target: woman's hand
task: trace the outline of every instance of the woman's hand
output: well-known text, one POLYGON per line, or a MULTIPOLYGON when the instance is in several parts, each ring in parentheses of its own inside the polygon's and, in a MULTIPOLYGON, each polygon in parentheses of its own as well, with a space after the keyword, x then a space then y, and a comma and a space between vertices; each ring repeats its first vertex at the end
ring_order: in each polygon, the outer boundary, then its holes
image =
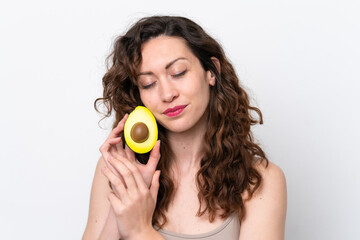
POLYGON ((127 120, 128 114, 125 115, 115 128, 114 128, 105 142, 99 149, 104 159, 107 166, 116 176, 121 178, 119 174, 109 162, 109 158, 114 158, 119 159, 125 157, 137 167, 145 182, 148 187, 150 186, 154 173, 160 157, 159 148, 160 144, 158 140, 151 152, 150 157, 146 165, 140 163, 136 160, 134 152, 126 145, 124 150, 123 143, 120 135, 123 131, 125 122, 127 120))
MULTIPOLYGON (((154 233, 154 229, 152 226, 152 218, 156 203, 159 186, 159 181, 160 171, 156 171, 152 176, 150 187, 150 190, 145 182, 139 169, 135 166, 135 162, 130 160, 126 157, 121 157, 117 159, 110 157, 108 160, 111 166, 123 177, 123 181, 107 167, 102 168, 104 174, 109 180, 118 193, 118 195, 111 192, 108 198, 115 212, 118 229, 122 238, 127 239, 136 239, 140 236, 147 236, 154 233)), ((152 152, 157 151, 154 148, 152 152)))

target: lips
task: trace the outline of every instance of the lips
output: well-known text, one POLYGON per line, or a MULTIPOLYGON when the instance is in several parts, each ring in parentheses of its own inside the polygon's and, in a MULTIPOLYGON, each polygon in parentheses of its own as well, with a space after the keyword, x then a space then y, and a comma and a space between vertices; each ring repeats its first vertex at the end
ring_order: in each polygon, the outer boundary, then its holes
POLYGON ((163 113, 164 114, 170 117, 174 117, 179 115, 186 107, 188 105, 177 105, 179 106, 174 106, 176 107, 166 109, 163 113))

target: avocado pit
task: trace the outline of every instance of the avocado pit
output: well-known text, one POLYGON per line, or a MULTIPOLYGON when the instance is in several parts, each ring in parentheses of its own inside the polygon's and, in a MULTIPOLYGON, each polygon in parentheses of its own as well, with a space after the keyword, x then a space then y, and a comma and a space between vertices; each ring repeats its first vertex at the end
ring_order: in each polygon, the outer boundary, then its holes
POLYGON ((131 129, 131 134, 130 132, 131 138, 132 138, 134 142, 139 143, 145 142, 148 139, 149 135, 149 130, 147 126, 142 122, 136 122, 131 129))

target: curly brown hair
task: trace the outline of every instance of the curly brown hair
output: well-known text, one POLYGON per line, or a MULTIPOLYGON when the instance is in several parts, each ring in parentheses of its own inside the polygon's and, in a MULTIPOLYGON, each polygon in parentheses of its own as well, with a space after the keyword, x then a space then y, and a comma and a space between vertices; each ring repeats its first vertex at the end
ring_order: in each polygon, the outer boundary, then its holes
MULTIPOLYGON (((99 112, 98 103, 104 104, 107 110, 103 117, 109 117, 114 111, 115 115, 114 128, 125 114, 131 112, 137 105, 144 105, 141 101, 136 78, 142 58, 141 53, 142 44, 160 35, 178 37, 184 39, 191 52, 199 59, 202 66, 205 71, 211 70, 216 76, 215 86, 210 88, 210 98, 207 117, 208 127, 204 136, 204 154, 200 164, 200 168, 196 176, 196 182, 198 189, 198 197, 200 204, 197 215, 201 216, 208 211, 210 223, 214 220, 220 209, 222 210, 221 218, 225 218, 234 212, 238 212, 241 220, 244 216, 245 211, 242 193, 247 192, 250 199, 262 182, 262 177, 255 164, 260 161, 265 161, 267 166, 268 160, 260 146, 255 143, 250 129, 251 125, 262 123, 262 115, 259 109, 250 105, 248 95, 240 85, 233 67, 225 55, 222 47, 197 24, 187 18, 175 16, 153 16, 140 19, 124 35, 117 38, 114 45, 114 49, 107 59, 108 63, 108 70, 103 78, 103 97, 95 100, 94 107, 99 112), (218 58, 222 70, 219 72, 211 57, 218 58), (253 112, 257 113, 259 118, 255 118, 250 114, 253 112), (203 207, 200 203, 205 203, 203 207)), ((161 142, 161 158, 157 167, 161 170, 160 185, 156 207, 153 217, 153 226, 162 227, 166 222, 165 212, 174 196, 174 184, 170 172, 170 160, 173 155, 166 136, 166 129, 159 124, 159 138, 161 142)), ((137 159, 145 164, 149 155, 137 155, 137 159)))

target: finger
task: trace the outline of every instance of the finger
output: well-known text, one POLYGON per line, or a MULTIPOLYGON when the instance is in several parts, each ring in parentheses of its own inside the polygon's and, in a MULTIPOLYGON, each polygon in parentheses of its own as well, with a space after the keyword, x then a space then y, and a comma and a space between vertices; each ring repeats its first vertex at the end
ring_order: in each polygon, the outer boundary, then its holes
MULTIPOLYGON (((109 185, 111 189, 118 198, 120 198, 120 195, 118 191, 114 185, 111 181, 107 181, 109 182, 109 185)), ((122 179, 121 180, 124 186, 125 186, 125 184, 123 178, 120 176, 118 177, 122 179)))
MULTIPOLYGON (((107 161, 107 164, 110 166, 107 166, 112 172, 115 176, 119 178, 124 186, 126 185, 124 180, 122 176, 120 174, 114 167, 114 166, 111 165, 109 161, 107 161)), ((118 192, 111 182, 110 181, 111 188, 115 193, 115 195, 119 196, 119 193, 118 192)), ((110 155, 109 158, 110 159, 114 159, 114 157, 110 155)))
POLYGON ((124 148, 123 150, 121 146, 121 148, 116 148, 118 147, 114 146, 112 147, 111 147, 109 151, 112 156, 117 159, 121 158, 126 156, 126 154, 124 150, 124 148))
POLYGON ((108 148, 109 150, 109 147, 107 141, 105 141, 105 142, 99 149, 99 150, 101 153, 107 165, 108 165, 107 161, 109 157, 110 154, 108 148))
POLYGON ((125 156, 126 153, 125 152, 123 146, 124 145, 121 137, 121 141, 118 143, 114 145, 114 148, 120 155, 125 156))
POLYGON ((114 185, 109 181, 109 185, 111 189, 117 197, 121 197, 120 196, 115 187, 116 186, 112 186, 114 185))
MULTIPOLYGON (((118 138, 121 132, 123 131, 125 123, 128 117, 128 114, 125 114, 124 116, 118 124, 111 132, 108 138, 109 139, 111 139, 118 138)), ((123 145, 121 136, 118 142, 117 140, 114 144, 113 143, 115 149, 120 152, 123 152, 122 145, 123 145)))
POLYGON ((135 180, 137 186, 140 191, 147 191, 148 189, 148 188, 139 170, 135 165, 135 163, 125 158, 122 158, 121 161, 132 173, 135 180))
POLYGON ((110 145, 119 144, 117 143, 121 142, 122 138, 121 140, 121 137, 115 137, 117 138, 113 138, 108 140, 108 144, 110 145))
POLYGON ((127 157, 131 162, 135 162, 135 153, 131 150, 127 144, 125 144, 125 152, 127 157))
POLYGON ((120 199, 125 199, 128 195, 127 191, 124 185, 120 179, 114 175, 112 171, 106 167, 105 167, 101 169, 103 173, 108 179, 110 181, 112 185, 116 190, 118 194, 117 194, 120 199))
POLYGON ((119 177, 119 175, 112 165, 108 163, 108 159, 112 157, 120 157, 122 153, 124 151, 121 147, 122 151, 115 151, 116 147, 117 144, 122 145, 122 138, 117 136, 123 129, 125 121, 127 120, 128 114, 125 114, 124 116, 118 124, 117 127, 114 128, 105 142, 99 149, 104 159, 107 166, 115 175, 119 177))
POLYGON ((115 175, 119 177, 120 176, 119 174, 114 167, 110 164, 108 160, 109 158, 113 158, 108 152, 106 155, 105 153, 105 157, 103 153, 102 156, 103 154, 102 159, 104 160, 106 167, 108 167, 115 175))
POLYGON ((110 157, 114 157, 114 153, 112 151, 111 144, 113 144, 120 140, 121 142, 121 138, 116 138, 112 139, 107 139, 103 145, 99 149, 104 159, 107 166, 112 170, 114 170, 110 165, 108 162, 108 160, 110 157))
MULTIPOLYGON (((128 114, 125 114, 124 118, 118 123, 117 127, 113 129, 113 131, 115 135, 114 137, 117 136, 119 136, 122 131, 123 131, 125 123, 128 117, 128 114)), ((120 140, 120 141, 115 144, 114 145, 115 149, 121 154, 125 154, 123 147, 123 142, 121 137, 120 140)), ((114 135, 109 135, 112 136, 114 135)))
POLYGON ((108 195, 108 199, 111 205, 114 212, 118 215, 122 213, 124 206, 123 202, 113 193, 112 192, 108 195))
POLYGON ((156 201, 158 193, 159 187, 160 170, 157 170, 154 174, 152 180, 151 186, 150 187, 150 191, 152 198, 156 201))
POLYGON ((110 144, 109 147, 109 152, 113 157, 118 158, 125 155, 124 149, 122 147, 122 138, 120 137, 116 137, 118 138, 109 139, 108 142, 110 144))
POLYGON ((111 165, 113 165, 115 168, 121 175, 124 179, 125 183, 125 187, 128 189, 126 190, 132 193, 137 192, 138 187, 134 178, 132 170, 127 167, 120 159, 111 159, 113 160, 109 161, 111 165))
POLYGON ((124 124, 128 116, 126 113, 122 120, 118 123, 117 127, 114 128, 111 132, 109 136, 105 142, 100 148, 100 151, 107 160, 109 152, 111 149, 111 145, 115 145, 116 146, 118 144, 123 145, 121 144, 122 140, 121 137, 118 136, 121 131, 123 130, 124 124))
POLYGON ((113 138, 118 137, 119 134, 123 131, 124 125, 128 117, 128 114, 126 113, 123 118, 119 121, 118 125, 113 129, 109 136, 109 138, 113 138))
POLYGON ((149 166, 154 172, 156 168, 160 158, 160 140, 158 140, 155 144, 152 150, 151 151, 147 165, 148 166, 149 166))
POLYGON ((112 172, 115 176, 120 177, 121 177, 117 170, 110 164, 109 159, 113 159, 115 158, 111 155, 113 154, 108 154, 108 158, 106 159, 105 160, 106 165, 112 172))

